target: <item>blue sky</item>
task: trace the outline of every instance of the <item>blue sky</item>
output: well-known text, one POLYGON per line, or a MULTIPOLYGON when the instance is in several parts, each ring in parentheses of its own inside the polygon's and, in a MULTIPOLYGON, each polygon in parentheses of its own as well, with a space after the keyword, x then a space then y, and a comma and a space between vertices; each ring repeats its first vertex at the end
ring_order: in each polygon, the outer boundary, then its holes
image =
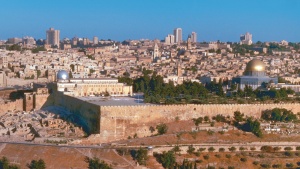
POLYGON ((111 39, 118 40, 147 38, 150 39, 164 39, 165 36, 172 33, 174 28, 179 27, 183 28, 183 37, 185 40, 192 31, 198 32, 198 41, 238 41, 240 35, 248 31, 253 34, 253 41, 279 41, 283 39, 294 42, 300 42, 300 0, 80 0, 0 0, 0 39, 6 39, 10 37, 15 37, 32 36, 36 38, 45 38, 45 31, 51 27, 61 30, 61 39, 67 37, 71 38, 75 36, 92 38, 93 36, 97 36, 101 39, 111 39))

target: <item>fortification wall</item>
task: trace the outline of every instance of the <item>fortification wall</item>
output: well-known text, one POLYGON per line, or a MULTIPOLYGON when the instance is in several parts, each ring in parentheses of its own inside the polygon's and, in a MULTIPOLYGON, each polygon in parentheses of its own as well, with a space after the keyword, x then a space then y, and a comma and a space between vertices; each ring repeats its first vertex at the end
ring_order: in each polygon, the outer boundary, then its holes
POLYGON ((198 105, 191 104, 187 105, 159 105, 137 106, 105 106, 101 107, 100 132, 100 142, 106 142, 110 141, 117 140, 127 139, 128 135, 132 137, 135 133, 139 137, 143 137, 148 136, 152 134, 149 129, 150 125, 154 127, 159 123, 166 123, 175 121, 177 116, 180 120, 189 120, 193 118, 197 118, 201 116, 206 116, 206 115, 211 117, 216 115, 221 114, 225 116, 233 116, 235 111, 239 111, 247 116, 260 117, 262 111, 269 109, 278 108, 285 108, 291 110, 295 113, 300 112, 300 104, 218 104, 198 105))
POLYGON ((76 120, 85 130, 89 134, 96 134, 100 133, 100 123, 99 125, 100 119, 100 106, 81 100, 74 97, 68 96, 61 93, 55 93, 54 105, 66 108, 68 110, 71 112, 76 114, 80 118, 76 118, 76 120))
POLYGON ((34 97, 34 102, 35 100, 34 106, 35 104, 35 109, 41 109, 41 108, 53 105, 54 101, 53 96, 48 94, 35 94, 34 97))
POLYGON ((23 99, 18 99, 18 100, 5 103, 6 104, 0 104, 0 116, 4 113, 8 112, 9 111, 17 110, 22 111, 23 109, 23 99))

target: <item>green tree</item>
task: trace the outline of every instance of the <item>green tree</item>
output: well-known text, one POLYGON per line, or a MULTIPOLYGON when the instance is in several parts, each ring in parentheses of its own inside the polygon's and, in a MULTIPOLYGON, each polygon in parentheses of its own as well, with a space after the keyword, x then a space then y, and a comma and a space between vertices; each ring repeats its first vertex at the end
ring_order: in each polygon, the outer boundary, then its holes
POLYGON ((193 154, 195 150, 196 149, 192 146, 194 145, 189 145, 188 148, 187 153, 189 154, 193 154))
POLYGON ((158 125, 157 124, 156 128, 158 132, 159 135, 165 134, 167 132, 168 128, 166 124, 163 123, 158 125))
POLYGON ((38 160, 32 160, 30 164, 27 164, 27 167, 30 169, 45 169, 46 168, 46 164, 45 164, 44 160, 40 159, 38 160))
POLYGON ((165 151, 161 154, 157 154, 156 157, 158 161, 159 162, 161 163, 163 167, 167 169, 171 169, 173 165, 177 162, 176 161, 175 155, 173 151, 171 151, 165 152, 165 151))
POLYGON ((19 167, 15 165, 11 165, 9 164, 9 160, 5 157, 3 156, 0 160, 0 169, 19 169, 19 167))
POLYGON ((105 161, 101 160, 101 161, 97 158, 96 157, 92 158, 86 157, 85 161, 89 164, 88 167, 88 169, 112 169, 111 165, 108 165, 105 161))
POLYGON ((148 150, 144 148, 139 148, 136 153, 136 158, 137 162, 141 165, 146 165, 146 162, 148 158, 147 153, 148 155, 148 150))
POLYGON ((245 114, 243 114, 239 111, 235 111, 234 114, 234 120, 238 123, 244 121, 244 117, 243 119, 244 115, 245 114))

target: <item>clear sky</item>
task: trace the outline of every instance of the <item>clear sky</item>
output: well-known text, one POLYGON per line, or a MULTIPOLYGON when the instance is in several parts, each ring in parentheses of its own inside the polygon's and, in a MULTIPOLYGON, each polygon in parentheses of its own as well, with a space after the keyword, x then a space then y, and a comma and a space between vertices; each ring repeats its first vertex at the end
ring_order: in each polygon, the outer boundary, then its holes
POLYGON ((125 40, 126 39, 139 39, 143 38, 148 39, 164 39, 165 35, 173 33, 173 28, 180 27, 183 29, 183 39, 186 39, 188 35, 193 31, 197 32, 198 36, 198 41, 239 41, 239 36, 247 31, 253 34, 253 41, 275 41, 286 40, 294 42, 300 42, 300 0, 0 0, 0 39, 6 39, 10 37, 16 37, 31 36, 45 39, 45 32, 50 26, 61 31, 61 39, 66 37, 71 38, 75 36, 92 38, 93 36, 97 36, 101 39, 125 40))

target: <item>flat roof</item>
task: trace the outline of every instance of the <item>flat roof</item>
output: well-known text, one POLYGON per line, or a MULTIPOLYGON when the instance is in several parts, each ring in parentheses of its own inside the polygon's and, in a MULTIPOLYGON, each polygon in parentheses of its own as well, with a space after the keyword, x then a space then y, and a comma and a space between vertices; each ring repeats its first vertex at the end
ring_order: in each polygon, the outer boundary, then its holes
POLYGON ((86 97, 78 97, 78 99, 86 101, 90 103, 92 103, 101 106, 130 106, 147 105, 152 105, 149 103, 144 103, 144 100, 141 95, 141 98, 135 96, 133 97, 101 97, 93 96, 90 96, 86 97))

